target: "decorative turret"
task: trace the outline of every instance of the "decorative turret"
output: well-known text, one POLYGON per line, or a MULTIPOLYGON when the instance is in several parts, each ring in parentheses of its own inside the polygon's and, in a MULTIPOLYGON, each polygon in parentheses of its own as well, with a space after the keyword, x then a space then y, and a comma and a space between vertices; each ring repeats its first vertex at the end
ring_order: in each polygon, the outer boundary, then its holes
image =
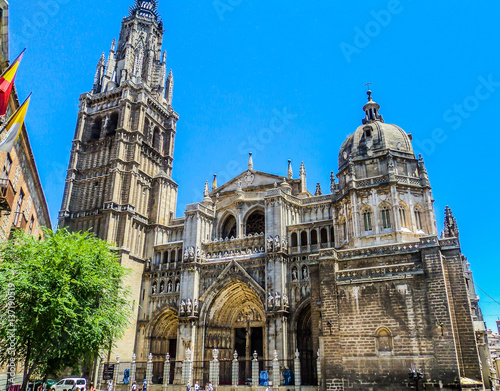
POLYGON ((336 181, 335 175, 333 171, 331 171, 330 180, 330 190, 332 194, 335 192, 335 184, 336 186, 335 179, 336 181))
POLYGON ((97 93, 101 92, 102 83, 103 75, 104 77, 105 65, 105 55, 103 52, 98 62, 95 76, 94 81, 93 89, 93 93, 97 93))
POLYGON ((305 167, 304 162, 301 162, 300 170, 299 174, 300 184, 300 193, 306 193, 307 191, 306 175, 306 171, 305 167))
POLYGON ((443 236, 446 238, 456 237, 457 239, 459 236, 459 231, 456 219, 453 215, 453 213, 450 207, 446 205, 445 212, 444 229, 443 236))
POLYGON ((173 95, 173 91, 174 81, 173 74, 172 70, 170 70, 168 75, 166 85, 165 98, 167 102, 167 104, 171 105, 172 103, 173 95))
POLYGON ((288 179, 293 179, 293 172, 290 158, 288 161, 288 169, 287 176, 288 174, 288 179))
POLYGON ((368 97, 368 103, 362 108, 365 112, 365 117, 362 122, 364 124, 370 123, 375 121, 384 122, 383 118, 379 113, 380 105, 373 101, 372 98, 372 91, 368 89, 367 93, 368 97))

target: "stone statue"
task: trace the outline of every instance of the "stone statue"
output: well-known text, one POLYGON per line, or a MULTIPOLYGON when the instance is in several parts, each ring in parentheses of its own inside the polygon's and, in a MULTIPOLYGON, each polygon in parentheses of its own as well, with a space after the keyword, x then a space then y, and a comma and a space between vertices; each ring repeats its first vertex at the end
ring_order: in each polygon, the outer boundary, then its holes
POLYGON ((167 292, 172 292, 172 283, 170 280, 167 285, 167 292))
POLYGON ((198 299, 194 299, 193 304, 193 312, 194 314, 198 314, 198 308, 199 306, 198 299))
POLYGON ((177 281, 176 284, 176 292, 179 292, 180 290, 180 281, 177 281))
POLYGON ((242 183, 241 179, 237 181, 237 191, 242 191, 242 183))
POLYGON ((286 250, 288 246, 288 242, 286 238, 284 237, 282 240, 282 249, 285 250, 286 250))
POLYGON ((163 281, 160 285, 160 292, 158 293, 163 293, 164 291, 164 283, 163 281))
POLYGON ((296 281, 298 278, 297 268, 295 267, 293 267, 292 272, 292 281, 296 281))
POLYGON ((189 316, 192 312, 192 304, 191 299, 188 299, 187 302, 186 307, 186 311, 189 316))
POLYGON ((189 257, 188 258, 193 261, 195 254, 194 246, 193 248, 192 246, 188 248, 188 253, 189 257))
POLYGON ((281 297, 279 293, 277 292, 275 292, 275 306, 276 308, 280 308, 281 306, 281 297))
POLYGON ((268 306, 268 310, 274 309, 273 308, 274 299, 273 296, 271 292, 269 292, 268 295, 268 300, 267 298, 268 306))
POLYGON ((184 315, 186 312, 186 304, 182 299, 180 306, 180 315, 184 315))
POLYGON ((156 294, 157 290, 157 285, 155 284, 153 284, 152 289, 152 293, 155 294, 156 294))
POLYGON ((274 239, 274 247, 275 251, 276 251, 280 250, 280 245, 281 245, 280 241, 280 237, 277 235, 274 239))
POLYGON ((283 305, 285 309, 288 309, 289 307, 289 300, 287 294, 283 294, 283 305))
POLYGON ((308 271, 307 266, 303 266, 302 271, 302 275, 303 279, 307 279, 308 277, 308 271))
POLYGON ((268 252, 272 252, 273 250, 273 239, 270 235, 267 240, 267 250, 268 252))
POLYGON ((182 260, 187 261, 189 257, 189 253, 187 249, 184 251, 183 258, 184 259, 182 260))
POLYGON ((198 260, 201 259, 201 250, 199 246, 197 246, 196 249, 196 257, 198 260))

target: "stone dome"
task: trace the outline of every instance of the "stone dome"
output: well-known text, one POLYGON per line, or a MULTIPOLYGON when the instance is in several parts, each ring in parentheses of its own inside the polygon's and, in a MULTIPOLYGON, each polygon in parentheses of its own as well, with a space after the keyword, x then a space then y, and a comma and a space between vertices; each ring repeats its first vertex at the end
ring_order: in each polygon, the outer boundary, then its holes
POLYGON ((339 156, 339 168, 348 162, 349 158, 364 157, 369 158, 380 153, 384 153, 388 150, 414 158, 414 153, 411 142, 411 136, 406 133, 403 129, 396 125, 384 123, 383 117, 378 114, 379 105, 371 100, 371 91, 368 91, 369 101, 364 107, 366 115, 362 125, 352 134, 345 140, 340 149, 339 156))

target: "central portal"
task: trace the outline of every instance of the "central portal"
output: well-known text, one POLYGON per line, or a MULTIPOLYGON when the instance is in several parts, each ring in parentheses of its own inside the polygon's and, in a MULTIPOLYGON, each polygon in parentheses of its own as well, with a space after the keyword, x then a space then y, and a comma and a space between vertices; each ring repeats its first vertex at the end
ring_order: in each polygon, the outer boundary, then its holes
POLYGON ((239 384, 242 385, 247 384, 251 378, 251 361, 253 357, 253 352, 257 352, 260 357, 263 353, 263 327, 251 327, 249 326, 245 328, 236 328, 234 337, 235 343, 235 351, 237 352, 240 359, 240 363, 244 361, 244 365, 240 365, 239 370, 239 384))
POLYGON ((249 283, 233 279, 231 283, 222 288, 215 296, 209 308, 207 315, 204 347, 205 351, 205 357, 212 357, 212 349, 218 349, 221 365, 220 384, 231 384, 232 378, 231 364, 236 351, 239 364, 238 383, 244 385, 251 381, 251 363, 255 350, 259 357, 263 357, 265 346, 265 319, 264 306, 258 294, 249 283))

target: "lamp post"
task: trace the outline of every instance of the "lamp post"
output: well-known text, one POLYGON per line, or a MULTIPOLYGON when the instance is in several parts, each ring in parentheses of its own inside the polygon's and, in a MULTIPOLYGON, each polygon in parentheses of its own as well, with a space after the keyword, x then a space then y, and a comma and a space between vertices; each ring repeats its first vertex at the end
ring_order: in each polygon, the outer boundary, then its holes
POLYGON ((413 364, 411 368, 409 368, 409 379, 414 381, 415 383, 415 385, 416 391, 418 391, 419 387, 418 386, 419 380, 423 380, 424 376, 421 370, 422 369, 416 370, 413 364))

